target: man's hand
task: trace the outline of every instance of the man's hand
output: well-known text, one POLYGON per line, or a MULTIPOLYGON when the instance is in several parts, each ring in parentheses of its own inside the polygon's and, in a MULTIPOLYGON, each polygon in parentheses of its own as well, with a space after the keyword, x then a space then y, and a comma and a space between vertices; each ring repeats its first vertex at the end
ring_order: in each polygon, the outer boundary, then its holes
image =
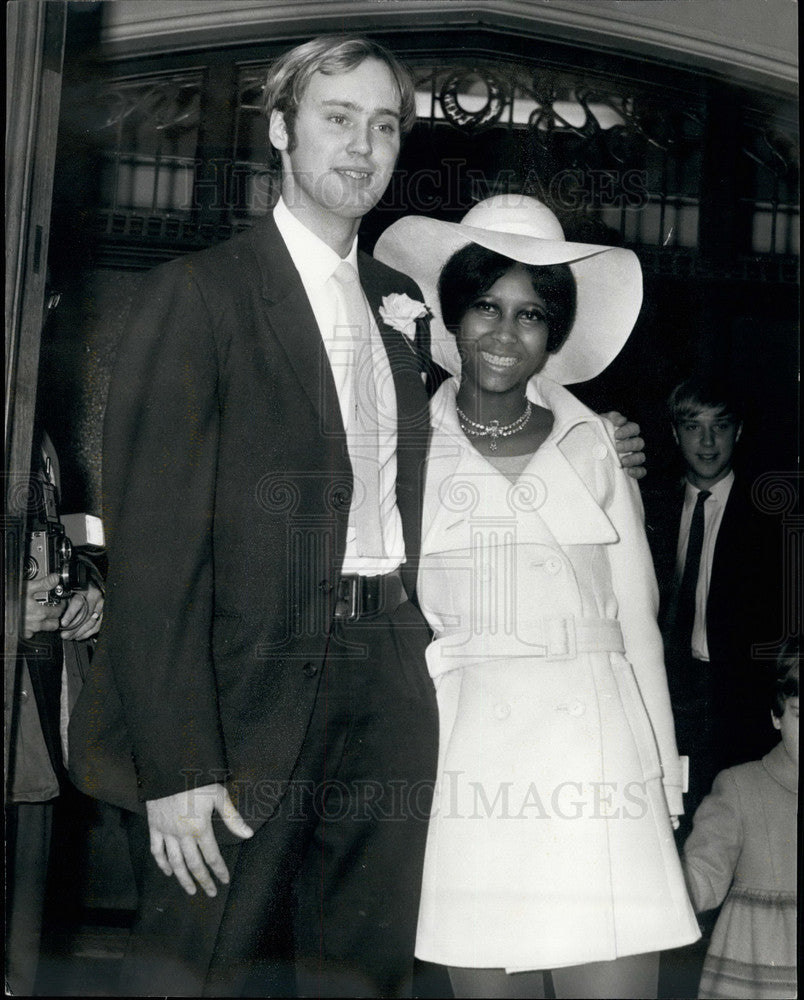
POLYGON ((60 601, 56 604, 47 604, 38 602, 37 597, 45 598, 60 582, 60 575, 55 572, 42 579, 26 581, 23 605, 23 616, 22 629, 24 638, 29 639, 39 632, 57 631, 60 626, 60 619, 64 611, 65 601, 60 601))
POLYGON ((212 828, 212 815, 214 810, 218 811, 229 830, 238 837, 249 838, 254 833, 235 808, 225 787, 220 784, 210 784, 146 802, 151 852, 161 870, 168 876, 174 875, 189 896, 196 893, 195 879, 209 897, 217 895, 216 886, 208 870, 207 865, 223 884, 229 884, 229 872, 219 850, 212 828))
POLYGON ((77 591, 72 594, 60 620, 61 638, 69 640, 82 640, 89 639, 99 631, 102 619, 104 600, 103 595, 98 587, 93 583, 89 581, 86 591, 77 591))
POLYGON ((614 439, 622 468, 633 478, 639 480, 648 473, 644 466, 646 459, 644 451, 645 443, 640 434, 640 428, 638 424, 628 421, 626 417, 615 410, 601 415, 615 426, 614 439))

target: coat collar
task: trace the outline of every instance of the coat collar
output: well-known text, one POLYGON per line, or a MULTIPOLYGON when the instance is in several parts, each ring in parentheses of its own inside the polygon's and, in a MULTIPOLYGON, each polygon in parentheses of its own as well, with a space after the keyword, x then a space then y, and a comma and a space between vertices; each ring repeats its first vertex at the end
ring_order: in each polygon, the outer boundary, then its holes
MULTIPOLYGON (((560 545, 603 544, 617 541, 619 537, 614 526, 593 495, 584 477, 568 459, 561 445, 574 428, 584 424, 596 429, 595 438, 596 444, 612 448, 601 420, 560 385, 537 375, 528 386, 528 398, 551 409, 555 417, 553 431, 532 458, 522 475, 521 483, 535 485, 533 508, 560 545)), ((483 475, 483 509, 507 510, 510 503, 511 483, 479 454, 461 431, 456 410, 457 379, 451 378, 442 385, 433 398, 431 408, 434 431, 430 462, 433 469, 438 462, 437 479, 442 482, 445 476, 483 475)))
POLYGON ((788 790, 796 794, 798 790, 798 768, 780 742, 766 755, 762 759, 762 764, 765 769, 774 780, 788 790))
MULTIPOLYGON (((528 384, 527 395, 530 400, 551 410, 554 415, 554 426, 543 446, 557 447, 572 428, 583 422, 598 428, 601 439, 609 440, 602 420, 564 387, 543 376, 535 375, 528 384)), ((439 388, 432 400, 433 423, 435 427, 443 426, 448 433, 455 434, 472 452, 476 451, 461 432, 455 409, 455 401, 460 383, 457 377, 450 377, 439 388)))

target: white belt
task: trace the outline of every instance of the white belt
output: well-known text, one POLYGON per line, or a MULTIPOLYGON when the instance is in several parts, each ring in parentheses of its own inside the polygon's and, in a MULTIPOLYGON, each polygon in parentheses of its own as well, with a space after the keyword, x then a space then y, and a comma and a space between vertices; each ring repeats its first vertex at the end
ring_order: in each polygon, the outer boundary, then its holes
POLYGON ((550 660, 573 658, 578 653, 599 652, 604 651, 625 653, 620 623, 616 620, 606 619, 577 618, 568 616, 542 619, 542 634, 546 641, 545 645, 533 647, 544 651, 530 654, 550 660))
POLYGON ((541 627, 535 631, 542 641, 526 643, 514 636, 492 636, 472 635, 463 630, 445 633, 429 646, 427 658, 430 672, 433 677, 474 664, 499 660, 520 660, 535 659, 550 662, 574 659, 578 653, 605 652, 625 652, 619 621, 610 619, 577 618, 573 616, 542 617, 536 624, 541 627), (485 648, 478 650, 476 643, 482 642, 485 648))

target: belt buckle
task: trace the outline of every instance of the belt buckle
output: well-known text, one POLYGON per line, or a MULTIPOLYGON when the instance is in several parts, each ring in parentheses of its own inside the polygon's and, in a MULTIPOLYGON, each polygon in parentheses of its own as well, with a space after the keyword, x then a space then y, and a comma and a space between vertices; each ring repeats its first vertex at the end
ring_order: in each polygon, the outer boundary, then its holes
POLYGON ((336 605, 336 617, 343 621, 354 622, 360 619, 360 585, 361 577, 355 573, 340 577, 338 585, 338 597, 336 605), (345 603, 347 610, 346 614, 337 612, 340 603, 345 603))
POLYGON ((550 661, 573 660, 577 654, 577 642, 574 616, 545 617, 541 621, 541 627, 543 642, 538 648, 542 651, 536 655, 550 661))

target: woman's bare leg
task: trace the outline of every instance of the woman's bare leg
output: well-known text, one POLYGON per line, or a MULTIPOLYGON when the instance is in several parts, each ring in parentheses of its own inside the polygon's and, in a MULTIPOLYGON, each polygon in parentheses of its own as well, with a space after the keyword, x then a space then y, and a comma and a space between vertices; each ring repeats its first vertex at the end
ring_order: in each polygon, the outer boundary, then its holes
POLYGON ((541 1000, 545 997, 544 974, 540 971, 507 974, 503 968, 463 968, 449 967, 449 974, 455 998, 488 998, 492 1000, 541 1000))
POLYGON ((573 1000, 653 1000, 657 997, 658 987, 659 953, 655 952, 618 958, 612 961, 589 963, 582 965, 552 970, 556 998, 573 1000))

